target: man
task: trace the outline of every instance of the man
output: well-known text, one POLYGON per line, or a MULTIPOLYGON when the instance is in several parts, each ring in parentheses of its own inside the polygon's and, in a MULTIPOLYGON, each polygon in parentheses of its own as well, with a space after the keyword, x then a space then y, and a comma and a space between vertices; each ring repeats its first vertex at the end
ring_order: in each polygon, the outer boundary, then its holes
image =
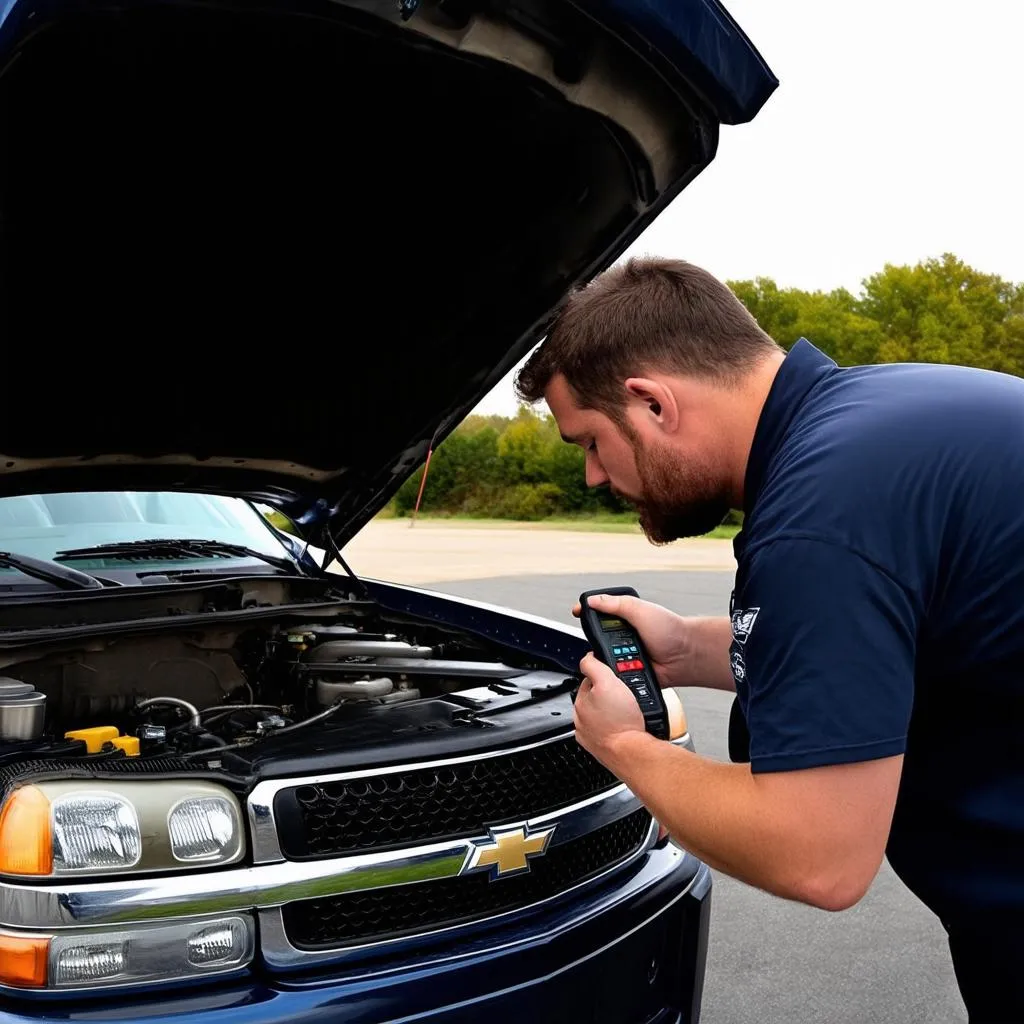
POLYGON ((565 439, 585 448, 588 485, 606 485, 638 506, 642 528, 654 544, 706 533, 731 509, 744 510, 731 619, 685 619, 645 601, 608 597, 591 601, 604 612, 623 614, 641 633, 662 686, 710 686, 735 691, 749 734, 749 763, 718 763, 649 736, 629 689, 591 655, 584 658, 574 717, 579 741, 634 790, 679 843, 717 869, 774 894, 830 910, 849 908, 865 894, 883 858, 946 925, 957 978, 973 1024, 1024 1019, 1024 380, 958 366, 894 365, 842 369, 804 339, 785 354, 722 283, 690 264, 652 259, 618 265, 569 298, 546 339, 519 374, 516 388, 526 401, 545 399, 565 439))

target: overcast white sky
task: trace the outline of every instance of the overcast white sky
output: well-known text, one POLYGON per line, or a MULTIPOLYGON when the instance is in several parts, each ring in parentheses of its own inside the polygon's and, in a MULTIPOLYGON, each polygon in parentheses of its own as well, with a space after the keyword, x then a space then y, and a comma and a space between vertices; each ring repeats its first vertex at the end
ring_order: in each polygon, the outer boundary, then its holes
MULTIPOLYGON (((726 280, 770 276, 781 285, 823 290, 843 285, 856 292, 862 280, 888 263, 912 263, 950 250, 980 270, 1024 282, 1024 0, 725 0, 725 4, 781 81, 779 87, 752 123, 722 128, 717 158, 634 244, 630 252, 684 257, 726 280)), ((513 414, 516 407, 509 376, 482 401, 477 411, 513 414)))

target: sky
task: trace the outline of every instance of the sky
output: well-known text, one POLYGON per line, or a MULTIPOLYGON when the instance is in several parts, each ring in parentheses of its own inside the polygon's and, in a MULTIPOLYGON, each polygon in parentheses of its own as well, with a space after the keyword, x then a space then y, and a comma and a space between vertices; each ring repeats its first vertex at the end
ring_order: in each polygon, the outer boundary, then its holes
MULTIPOLYGON (((635 242, 626 255, 651 254, 685 258, 723 279, 773 278, 780 286, 827 290, 842 286, 858 293, 862 281, 888 263, 910 264, 951 251, 981 271, 1024 282, 1024 10, 1023 0, 723 0, 781 83, 751 124, 722 127, 717 157, 635 242)), ((479 412, 515 413, 511 373, 476 407, 479 412)))

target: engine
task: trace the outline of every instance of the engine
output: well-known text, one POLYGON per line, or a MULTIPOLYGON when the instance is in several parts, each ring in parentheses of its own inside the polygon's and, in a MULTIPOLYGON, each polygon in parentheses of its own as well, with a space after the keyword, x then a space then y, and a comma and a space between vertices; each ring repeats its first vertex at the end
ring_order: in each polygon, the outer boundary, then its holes
POLYGON ((246 769, 272 749, 296 748, 293 739, 311 742, 329 726, 335 730, 368 714, 445 699, 454 720, 564 689, 564 674, 534 664, 512 664, 468 640, 429 627, 401 632, 382 622, 332 622, 137 636, 112 636, 77 646, 4 654, 0 669, 0 765, 38 760, 216 757, 225 768, 246 769))

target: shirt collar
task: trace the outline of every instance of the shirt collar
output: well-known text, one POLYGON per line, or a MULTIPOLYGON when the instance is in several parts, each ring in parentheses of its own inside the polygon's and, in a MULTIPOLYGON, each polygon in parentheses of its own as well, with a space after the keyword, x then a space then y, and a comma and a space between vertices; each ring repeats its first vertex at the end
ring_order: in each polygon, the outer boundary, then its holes
POLYGON ((800 338, 793 346, 780 366, 758 420, 745 474, 744 487, 744 514, 749 517, 762 487, 768 466, 780 447, 798 411, 812 388, 838 367, 835 362, 804 338, 800 338))

